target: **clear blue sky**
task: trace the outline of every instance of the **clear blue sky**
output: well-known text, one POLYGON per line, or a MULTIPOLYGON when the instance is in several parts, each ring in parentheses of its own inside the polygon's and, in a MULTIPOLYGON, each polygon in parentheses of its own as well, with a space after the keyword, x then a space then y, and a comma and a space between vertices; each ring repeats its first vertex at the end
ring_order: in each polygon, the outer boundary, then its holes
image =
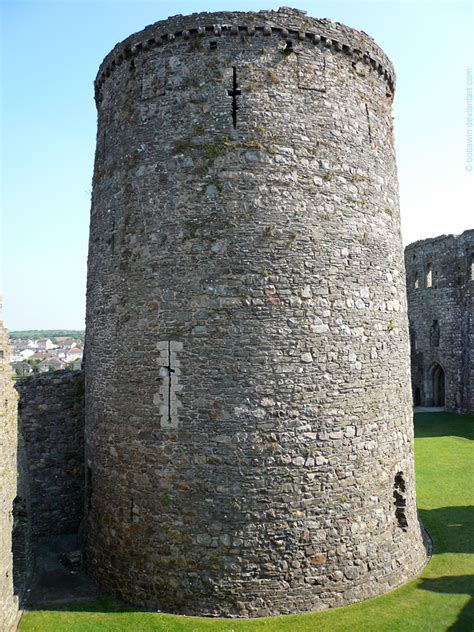
MULTIPOLYGON (((105 0, 93 2, 78 0, 48 1, 0 0, 2 19, 2 140, 1 153, 2 195, 2 291, 4 295, 4 322, 11 329, 42 328, 83 328, 87 245, 96 120, 92 85, 100 62, 116 43, 146 25, 174 14, 198 11, 276 9, 286 1, 219 0, 159 2, 155 1, 105 0)), ((473 65, 472 45, 473 23, 471 2, 357 2, 310 2, 302 0, 291 5, 308 11, 313 17, 326 17, 368 32, 394 61, 398 79, 395 101, 395 124, 401 196, 403 238, 406 245, 414 240, 474 228, 473 173, 466 172, 466 73, 473 65)))

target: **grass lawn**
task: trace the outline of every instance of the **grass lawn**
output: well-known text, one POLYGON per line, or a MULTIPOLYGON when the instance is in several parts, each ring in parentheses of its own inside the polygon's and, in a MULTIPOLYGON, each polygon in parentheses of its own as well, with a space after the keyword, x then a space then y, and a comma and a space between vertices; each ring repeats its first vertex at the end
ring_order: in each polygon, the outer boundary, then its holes
POLYGON ((153 630, 164 632, 255 632, 268 631, 299 632, 303 631, 332 632, 398 632, 421 631, 425 632, 457 631, 473 632, 474 628, 474 455, 472 447, 474 436, 474 417, 463 417, 446 413, 420 413, 415 418, 417 490, 420 515, 434 542, 434 556, 420 576, 397 590, 380 597, 344 608, 312 614, 253 620, 217 620, 140 612, 124 609, 110 601, 74 604, 63 611, 32 611, 24 613, 19 632, 77 632, 81 631, 137 632, 153 630))

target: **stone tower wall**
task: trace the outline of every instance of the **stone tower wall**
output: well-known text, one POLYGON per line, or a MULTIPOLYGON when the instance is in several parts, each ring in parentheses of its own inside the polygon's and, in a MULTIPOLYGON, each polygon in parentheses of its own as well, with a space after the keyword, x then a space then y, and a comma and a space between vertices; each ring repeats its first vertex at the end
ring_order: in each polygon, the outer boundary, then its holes
POLYGON ((18 597, 15 593, 13 581, 13 563, 12 546, 13 512, 14 501, 17 494, 17 398, 13 385, 10 364, 10 347, 8 341, 8 334, 0 320, 0 469, 0 613, 0 629, 8 632, 16 628, 18 613, 18 597))
POLYGON ((82 372, 59 371, 30 377, 17 382, 17 389, 19 393, 19 413, 30 485, 31 527, 34 541, 43 536, 50 536, 77 533, 83 516, 84 502, 84 409, 83 402, 84 380, 82 372))
POLYGON ((474 250, 474 230, 469 230, 458 236, 450 235, 415 242, 405 248, 405 257, 407 280, 408 310, 411 335, 412 389, 418 404, 430 406, 436 404, 433 391, 433 367, 439 364, 443 369, 445 377, 445 406, 447 410, 467 414, 474 414, 474 327, 473 323, 474 305, 474 276, 473 272, 474 250))
POLYGON ((118 44, 102 64, 96 83, 98 126, 91 221, 87 301, 86 418, 87 563, 100 584, 136 604, 187 613, 254 616, 339 606, 384 592, 415 575, 426 559, 416 511, 406 301, 391 113, 394 78, 390 62, 369 36, 326 20, 315 20, 293 9, 275 12, 198 14, 159 22, 118 44))
POLYGON ((0 444, 0 630, 7 632, 16 628, 18 620, 18 609, 23 603, 33 578, 35 563, 35 554, 40 538, 77 533, 83 515, 84 501, 84 429, 83 376, 81 372, 57 372, 23 379, 14 385, 10 363, 10 350, 7 333, 0 321, 0 391, 1 395, 0 444))

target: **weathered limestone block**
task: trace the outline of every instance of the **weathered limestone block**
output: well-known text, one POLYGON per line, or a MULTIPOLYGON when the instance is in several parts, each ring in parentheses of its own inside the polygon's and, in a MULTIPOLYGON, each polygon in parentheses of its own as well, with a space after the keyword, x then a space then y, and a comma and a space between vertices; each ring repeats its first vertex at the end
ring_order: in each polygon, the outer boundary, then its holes
POLYGON ((189 614, 256 616, 335 607, 378 595, 415 576, 427 559, 416 510, 406 295, 391 112, 395 76, 390 61, 368 35, 330 21, 310 18, 300 11, 285 9, 255 13, 201 13, 156 23, 118 44, 102 63, 96 82, 98 129, 91 218, 87 300, 86 395, 87 566, 103 587, 135 604, 189 614))

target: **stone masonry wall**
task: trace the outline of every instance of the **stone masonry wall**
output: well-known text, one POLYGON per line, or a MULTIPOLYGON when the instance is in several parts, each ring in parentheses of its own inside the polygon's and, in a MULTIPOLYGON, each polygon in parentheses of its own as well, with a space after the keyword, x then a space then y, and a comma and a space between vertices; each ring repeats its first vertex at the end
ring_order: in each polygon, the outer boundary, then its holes
POLYGON ((13 576, 12 536, 13 526, 13 507, 17 492, 17 396, 13 386, 10 365, 10 347, 8 341, 8 334, 0 320, 0 630, 7 632, 16 628, 19 601, 14 589, 13 576))
POLYGON ((31 489, 30 493, 33 537, 76 533, 83 515, 84 497, 84 431, 83 376, 81 372, 58 371, 30 377, 17 382, 17 389, 19 393, 19 411, 31 489))
POLYGON ((88 268, 86 378, 87 557, 89 568, 103 587, 138 605, 191 614, 256 616, 340 606, 385 592, 414 576, 427 560, 416 510, 406 294, 391 111, 395 75, 389 61, 369 35, 286 8, 276 12, 195 14, 159 22, 119 43, 103 62, 96 81, 98 124, 88 268))
POLYGON ((444 377, 444 404, 447 410, 467 414, 474 414, 474 254, 474 230, 468 230, 458 236, 454 235, 442 236, 412 243, 405 250, 405 259, 407 279, 408 310, 411 338, 412 386, 415 403, 430 406, 441 403, 441 399, 436 397, 437 393, 443 386, 440 382, 444 377))

